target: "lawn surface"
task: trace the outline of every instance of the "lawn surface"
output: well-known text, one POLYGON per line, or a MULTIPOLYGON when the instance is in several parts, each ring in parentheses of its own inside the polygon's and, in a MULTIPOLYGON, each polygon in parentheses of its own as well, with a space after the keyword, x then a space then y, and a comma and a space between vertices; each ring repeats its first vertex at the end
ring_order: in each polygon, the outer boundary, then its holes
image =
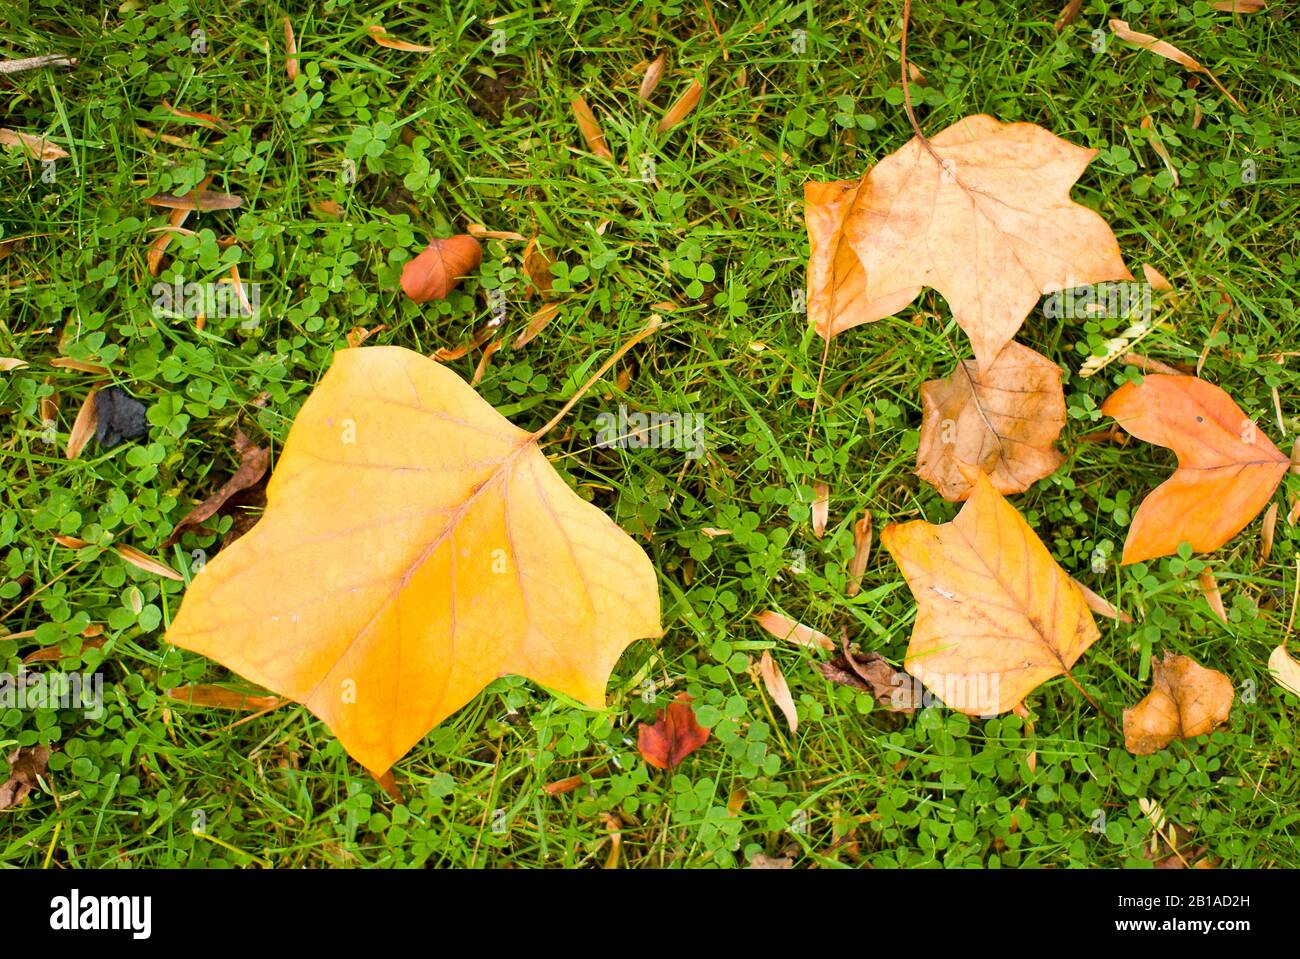
MULTIPOLYGON (((58 644, 64 658, 29 668, 103 674, 104 711, 0 708, 0 752, 43 743, 52 749, 45 786, 0 816, 0 862, 13 866, 742 866, 759 853, 805 866, 1150 866, 1149 799, 1226 867, 1300 867, 1300 771, 1295 762, 1300 704, 1271 681, 1264 663, 1288 630, 1300 533, 1285 520, 1300 478, 1287 476, 1271 558, 1261 562, 1259 519, 1216 554, 1118 566, 1132 510, 1174 465, 1167 449, 1080 439, 1108 428, 1100 402, 1136 370, 1119 363, 1086 380, 1077 369, 1128 321, 1027 319, 1018 338, 1066 368, 1065 465, 1013 501, 1065 569, 1138 618, 1131 626, 1110 622, 1073 672, 1103 716, 1064 678, 1029 697, 1030 716, 975 720, 937 706, 903 717, 823 678, 814 654, 763 634, 752 615, 770 608, 902 664, 916 606, 895 564, 877 544, 857 597, 844 594, 855 519, 948 521, 957 510, 914 476, 922 384, 970 353, 942 298, 930 289, 896 316, 834 339, 813 417, 823 347, 798 310, 808 250, 801 209, 805 182, 856 177, 911 137, 898 83, 901 4, 713 2, 717 32, 697 5, 536 4, 142 2, 87 3, 11 2, 0 15, 0 49, 7 58, 64 52, 80 63, 0 77, 0 125, 49 137, 71 154, 47 168, 18 149, 0 150, 0 354, 30 364, 0 375, 0 669, 16 675, 33 650, 58 644), (524 429, 541 427, 599 362, 658 311, 666 322, 579 403, 545 449, 562 475, 644 545, 659 575, 666 635, 630 646, 609 682, 607 711, 592 713, 518 678, 503 678, 429 735, 394 768, 407 804, 397 806, 306 709, 291 705, 257 716, 176 703, 164 690, 201 681, 262 694, 214 663, 163 641, 185 587, 124 563, 106 544, 127 544, 187 571, 250 512, 237 508, 164 548, 176 522, 236 469, 235 425, 277 453, 302 402, 354 327, 383 328, 367 341, 431 352, 463 343, 488 321, 504 295, 504 345, 483 371, 480 394, 524 429), (1223 730, 1141 758, 1124 751, 1119 715, 1148 692, 1152 655, 1180 651, 1232 677, 1238 698, 1223 730), (535 237, 556 257, 557 318, 523 349, 510 346, 539 304, 521 278, 522 242, 486 240, 483 267, 445 301, 415 306, 396 287, 402 264, 434 237, 474 224, 535 237), (160 279, 214 282, 232 266, 260 291, 261 323, 157 315, 145 253, 166 217, 142 198, 190 190, 210 175, 212 188, 244 197, 242 210, 196 215, 170 244, 160 279), (150 405, 148 439, 64 459, 64 443, 89 389, 110 379, 150 405), (619 407, 703 416, 706 452, 596 447, 596 417, 619 407), (636 750, 637 725, 687 690, 713 739, 671 773, 648 769, 636 750), (768 648, 790 682, 802 721, 793 736, 749 670, 768 648), (615 163, 589 153, 568 104, 581 93, 601 120, 615 163), (668 134, 656 132, 662 112, 697 78, 707 83, 702 102, 668 134), (650 106, 636 99, 644 63, 666 50, 670 64, 650 106), (813 482, 830 482, 830 528, 820 540, 809 529, 813 482), (1214 617, 1197 583, 1207 560, 1223 592, 1229 622, 1214 617), (366 34, 374 23, 432 53, 384 49, 366 34), (283 15, 297 32, 300 77, 286 78, 283 15), (50 364, 59 355, 109 367, 108 377, 50 364), (171 113, 163 103, 223 119, 223 127, 171 113), (542 787, 579 774, 581 786, 556 796, 542 787)), ((930 135, 971 113, 1034 123, 1099 153, 1072 194, 1111 223, 1133 273, 1149 262, 1179 291, 1138 353, 1204 369, 1283 451, 1300 431, 1296 308, 1300 35, 1294 10, 1234 17, 1200 2, 1086 3, 1076 24, 1055 33, 1055 4, 941 1, 917 4, 908 38, 917 118, 930 135), (1111 16, 1176 44, 1212 70, 1245 109, 1237 110, 1207 79, 1110 36, 1111 16)), ((483 355, 477 348, 449 365, 469 380, 483 355)))

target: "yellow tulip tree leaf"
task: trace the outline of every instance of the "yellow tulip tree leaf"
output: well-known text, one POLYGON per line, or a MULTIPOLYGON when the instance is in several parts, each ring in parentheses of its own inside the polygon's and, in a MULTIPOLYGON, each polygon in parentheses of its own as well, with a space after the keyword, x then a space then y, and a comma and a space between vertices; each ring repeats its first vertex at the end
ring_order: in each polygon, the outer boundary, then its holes
POLYGON ((597 708, 604 706, 606 681, 621 652, 635 639, 661 636, 656 576, 647 554, 596 507, 579 498, 549 464, 534 435, 512 425, 448 368, 402 347, 366 347, 341 351, 298 415, 268 486, 266 513, 252 530, 220 553, 194 578, 167 639, 216 660, 248 679, 306 706, 326 723, 353 757, 378 776, 430 730, 500 675, 517 673, 597 708))
POLYGON ((1012 709, 1044 681, 1066 674, 1099 635, 1079 588, 1055 560, 1015 508, 1010 505, 981 470, 966 465, 966 476, 974 489, 953 521, 938 526, 922 521, 888 525, 880 540, 898 563, 917 602, 916 617, 904 667, 948 706, 972 715, 995 715, 1012 709))
POLYGON ((1004 124, 986 114, 966 117, 925 142, 916 137, 872 167, 859 182, 809 183, 805 188, 805 213, 809 233, 808 318, 823 337, 894 314, 930 285, 946 298, 955 320, 970 338, 979 367, 987 370, 1033 309, 1041 294, 1102 281, 1131 279, 1112 231, 1100 215, 1069 199, 1070 189, 1097 151, 1076 146, 1029 122, 1004 124))

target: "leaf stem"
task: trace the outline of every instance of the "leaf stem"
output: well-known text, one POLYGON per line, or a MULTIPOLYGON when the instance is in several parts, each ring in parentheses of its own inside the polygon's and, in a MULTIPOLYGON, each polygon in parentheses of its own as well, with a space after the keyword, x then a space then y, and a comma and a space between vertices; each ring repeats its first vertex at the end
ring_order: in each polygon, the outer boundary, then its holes
POLYGON ((551 430, 610 368, 635 345, 643 340, 662 325, 662 319, 654 313, 645 327, 625 343, 611 356, 601 366, 545 425, 531 435, 531 440, 535 442, 551 430))

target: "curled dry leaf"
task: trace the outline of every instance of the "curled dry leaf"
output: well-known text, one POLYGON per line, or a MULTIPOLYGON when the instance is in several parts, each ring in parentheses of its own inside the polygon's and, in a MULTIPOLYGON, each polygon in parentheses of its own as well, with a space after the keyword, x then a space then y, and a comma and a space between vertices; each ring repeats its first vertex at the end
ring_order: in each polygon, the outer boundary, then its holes
POLYGON ((693 81, 687 89, 669 108, 659 124, 658 132, 662 133, 667 132, 682 122, 685 118, 698 104, 704 91, 704 87, 698 79, 693 81))
POLYGON ((957 464, 975 464, 989 476, 995 488, 1003 494, 1022 492, 1057 469, 1065 458, 1052 446, 1065 424, 1066 413, 1061 370, 1056 364, 1031 349, 1014 342, 1006 345, 989 369, 982 371, 974 361, 961 361, 949 378, 928 381, 921 388, 923 419, 917 454, 917 475, 938 489, 945 500, 962 501, 970 495, 971 487, 957 464))
POLYGON ((102 365, 67 357, 58 357, 50 360, 49 365, 54 368, 63 369, 71 369, 98 375, 105 375, 109 373, 109 369, 102 365))
POLYGON ((1068 191, 1097 152, 1074 145, 1031 123, 1002 123, 984 114, 963 119, 929 140, 929 149, 916 137, 877 164, 858 182, 809 183, 805 187, 805 213, 810 241, 807 302, 809 320, 823 337, 897 313, 929 285, 945 297, 956 321, 970 339, 981 370, 990 367, 1042 295, 1072 285, 1131 279, 1112 231, 1099 215, 1071 200, 1068 191))
POLYGON ((689 755, 709 740, 709 730, 699 725, 688 694, 682 693, 664 709, 657 712, 657 720, 653 725, 641 722, 638 733, 638 750, 649 765, 662 769, 673 769, 689 755))
POLYGON ((853 525, 854 552, 848 568, 848 579, 846 585, 846 594, 851 597, 858 595, 861 589, 861 581, 870 558, 872 542, 872 518, 869 512, 864 511, 863 517, 853 525))
POLYGON ((472 223, 467 226, 467 232, 477 239, 491 239, 518 242, 523 242, 526 238, 521 234, 514 231, 501 231, 488 229, 484 224, 472 223))
POLYGON ((0 810, 10 809, 24 802, 33 790, 39 787, 39 781, 46 771, 50 754, 48 747, 41 745, 30 747, 20 747, 6 756, 10 769, 8 777, 0 786, 0 810))
POLYGON ((555 318, 559 311, 559 303, 545 303, 531 317, 527 326, 514 342, 513 348, 518 349, 530 342, 555 318))
POLYGON ((1132 520, 1123 551, 1122 563, 1129 564, 1175 553, 1181 542, 1188 541, 1197 552, 1214 551, 1238 533, 1264 508, 1289 467, 1290 460, 1278 450, 1221 388, 1193 376, 1147 375, 1140 385, 1125 383, 1103 403, 1102 413, 1114 417, 1127 432, 1142 440, 1174 450, 1179 464, 1173 475, 1143 500, 1132 520))
POLYGON ((764 650, 759 663, 759 673, 767 691, 786 719, 791 733, 796 733, 798 726, 798 719, 794 701, 787 682, 782 672, 767 650, 764 650))
POLYGON ((1265 514, 1261 531, 1261 542, 1260 563, 1266 564, 1271 556, 1274 541, 1276 525, 1280 505, 1276 502, 1272 502, 1265 514))
POLYGON ((1222 84, 1215 75, 1196 60, 1175 46, 1150 35, 1133 30, 1125 20, 1113 19, 1109 21, 1110 30, 1122 40, 1128 41, 1148 51, 1178 64, 1188 70, 1205 74, 1235 107, 1245 112, 1244 107, 1222 84))
POLYGON ((916 681, 905 672, 897 670, 880 654, 874 651, 863 654, 847 650, 831 661, 819 664, 819 668, 825 678, 834 683, 848 686, 870 694, 878 705, 892 712, 912 714, 921 704, 916 681))
POLYGON ((572 99, 570 104, 578 124, 581 133, 590 151, 601 158, 612 161, 614 157, 608 146, 604 135, 593 113, 582 96, 577 96, 572 99))
POLYGON ((1300 698, 1300 664, 1289 654, 1285 642, 1276 647, 1269 656, 1268 667, 1273 679, 1286 690, 1300 698))
POLYGON ((152 206, 175 210, 206 212, 238 209, 244 204, 241 197, 231 194, 203 189, 197 189, 181 195, 163 193, 146 198, 144 202, 152 206))
POLYGON ((645 102, 649 101, 663 76, 667 61, 667 55, 665 51, 659 54, 647 67, 638 91, 638 97, 645 102))
POLYGON ((172 699, 192 705, 250 711, 259 711, 276 708, 285 701, 275 696, 247 694, 210 684, 192 684, 166 690, 166 695, 172 699))
POLYGON ((266 473, 270 462, 269 451, 250 440, 241 429, 236 428, 235 449, 240 458, 240 464, 231 477, 214 493, 184 516, 176 525, 172 533, 164 544, 169 546, 177 540, 186 527, 201 524, 221 509, 233 495, 258 483, 266 473))
POLYGON ((377 25, 373 25, 367 28, 367 32, 374 42, 382 47, 407 52, 427 53, 434 52, 434 48, 397 39, 388 34, 384 27, 377 25))
POLYGON ((975 488, 953 521, 938 526, 922 521, 889 525, 880 539, 899 565, 917 602, 916 618, 904 666, 949 707, 974 715, 992 715, 1010 710, 1043 682, 1068 673, 1071 667, 1099 635, 1080 590, 1023 519, 980 470, 968 466, 968 476, 975 488))
POLYGON ((1136 755, 1147 755, 1160 750, 1176 739, 1187 739, 1209 733, 1228 719, 1234 696, 1232 681, 1221 672, 1203 667, 1190 657, 1167 653, 1163 660, 1152 660, 1152 690, 1139 704, 1124 711, 1123 726, 1126 749, 1136 755))
POLYGON ((367 770, 379 775, 431 730, 502 674, 520 674, 598 709, 605 705, 605 683, 619 656, 635 639, 660 636, 658 581, 647 554, 600 510, 579 497, 547 461, 538 437, 508 422, 449 368, 401 347, 369 346, 339 351, 296 418, 267 487, 267 509, 252 530, 220 551, 191 583, 166 638, 173 644, 206 655, 259 686, 308 706, 367 770))
POLYGON ((405 264, 400 281, 404 293, 415 303, 424 303, 434 299, 444 299, 467 276, 480 265, 483 250, 475 238, 467 234, 461 234, 432 240, 424 250, 405 264))
POLYGON ((41 137, 5 128, 0 128, 0 146, 11 147, 17 146, 22 148, 33 158, 43 162, 65 158, 69 156, 67 152, 52 141, 41 137))
POLYGON ((1152 289, 1158 292, 1173 292, 1173 285, 1160 272, 1150 265, 1143 263, 1142 268, 1146 282, 1150 285, 1152 289))
POLYGON ((811 509, 811 524, 814 535, 818 538, 823 538, 826 529, 828 518, 830 490, 828 484, 819 481, 814 483, 813 488, 814 498, 811 509))
POLYGON ((770 634, 779 639, 786 640, 802 646, 830 651, 835 650, 835 645, 829 637, 822 633, 773 611, 766 611, 755 616, 759 625, 770 634))
POLYGON ((9 357, 0 357, 0 372, 8 372, 28 366, 27 362, 19 358, 9 357))
POLYGON ((115 545, 114 549, 121 558, 129 564, 148 573, 177 581, 183 581, 184 577, 164 563, 129 545, 115 545))

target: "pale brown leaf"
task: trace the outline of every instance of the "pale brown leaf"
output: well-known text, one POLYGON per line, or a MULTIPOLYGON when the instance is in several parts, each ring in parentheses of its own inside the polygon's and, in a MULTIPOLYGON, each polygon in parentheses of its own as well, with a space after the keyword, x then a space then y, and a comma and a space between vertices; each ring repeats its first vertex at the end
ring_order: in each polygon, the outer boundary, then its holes
POLYGON ((11 147, 17 146, 25 150, 31 157, 40 161, 47 161, 65 158, 70 155, 63 148, 45 138, 6 128, 0 128, 0 146, 11 147))
POLYGON ((795 704, 787 682, 779 667, 772 658, 769 651, 764 650, 759 663, 759 672, 768 693, 785 717, 792 735, 797 731, 798 719, 795 704))
POLYGON ((667 132, 682 122, 699 102, 704 91, 704 87, 699 80, 693 80, 691 84, 687 89, 670 107, 659 124, 658 132, 663 133, 667 132))
POLYGON ((374 42, 382 47, 407 52, 427 53, 434 52, 434 48, 397 39, 391 36, 382 26, 373 25, 368 28, 367 32, 374 42))
POLYGON ((667 61, 667 55, 665 51, 659 54, 648 66, 644 75, 637 94, 641 100, 649 102, 663 75, 667 61))
POLYGON ((125 562, 143 571, 177 581, 183 581, 184 577, 167 565, 128 545, 117 545, 113 548, 125 562))
POLYGON ((819 481, 813 484, 814 499, 811 509, 811 524, 814 535, 818 538, 823 538, 828 521, 829 499, 830 488, 826 483, 819 481))
POLYGON ((755 616, 761 627, 776 638, 789 641, 801 646, 831 651, 835 650, 835 645, 831 639, 824 634, 773 611, 766 611, 755 616))
POLYGON ((65 456, 69 461, 77 458, 89 440, 94 436, 98 423, 98 412, 96 398, 98 389, 90 389, 72 425, 65 450, 65 456))
POLYGON ((1192 57, 1173 45, 1161 40, 1154 36, 1133 30, 1125 20, 1111 19, 1108 24, 1115 35, 1161 57, 1168 59, 1191 71, 1204 74, 1239 110, 1246 111, 1241 103, 1229 93, 1215 75, 1192 57))
POLYGON ((613 161, 613 155, 608 146, 602 130, 593 113, 582 96, 577 96, 572 99, 570 104, 583 138, 591 152, 602 159, 613 161))
POLYGON ((857 596, 861 589, 861 581, 870 557, 872 542, 872 518, 870 512, 864 511, 863 517, 854 524, 853 533, 855 551, 849 565, 846 592, 849 597, 857 596))
POLYGON ((1124 711, 1123 724, 1126 749, 1136 755, 1147 755, 1160 750, 1176 739, 1187 739, 1209 733, 1228 719, 1234 696, 1232 681, 1222 673, 1202 666, 1188 656, 1167 653, 1164 660, 1152 660, 1152 692, 1137 705, 1124 711))

